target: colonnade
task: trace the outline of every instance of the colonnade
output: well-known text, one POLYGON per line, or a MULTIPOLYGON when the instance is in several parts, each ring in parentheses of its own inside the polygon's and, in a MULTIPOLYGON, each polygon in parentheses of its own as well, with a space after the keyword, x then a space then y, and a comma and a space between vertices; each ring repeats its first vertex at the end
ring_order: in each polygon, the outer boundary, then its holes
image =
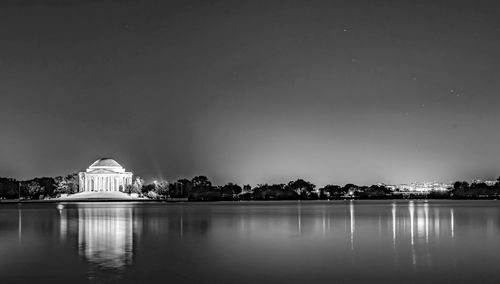
POLYGON ((123 191, 127 185, 132 184, 132 176, 127 174, 114 174, 110 175, 94 174, 88 174, 86 172, 83 178, 84 189, 80 191, 123 191))

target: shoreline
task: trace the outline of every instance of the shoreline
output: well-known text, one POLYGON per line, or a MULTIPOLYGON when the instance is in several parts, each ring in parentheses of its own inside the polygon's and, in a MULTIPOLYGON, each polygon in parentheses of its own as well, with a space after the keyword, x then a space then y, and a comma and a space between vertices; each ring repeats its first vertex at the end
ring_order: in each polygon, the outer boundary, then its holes
POLYGON ((58 199, 36 200, 18 200, 14 199, 4 200, 0 200, 0 204, 21 204, 44 203, 97 203, 113 203, 117 202, 124 203, 122 202, 131 203, 205 203, 214 203, 223 202, 227 203, 254 202, 260 202, 264 203, 269 202, 277 202, 283 201, 290 202, 295 201, 299 202, 340 201, 380 201, 384 200, 391 201, 405 200, 409 201, 416 200, 426 201, 430 200, 449 201, 476 201, 480 200, 489 201, 497 201, 497 198, 377 198, 361 198, 339 199, 315 199, 305 200, 293 199, 289 200, 283 199, 253 200, 222 200, 192 201, 185 199, 143 199, 139 198, 135 199, 101 199, 98 198, 94 199, 58 199))

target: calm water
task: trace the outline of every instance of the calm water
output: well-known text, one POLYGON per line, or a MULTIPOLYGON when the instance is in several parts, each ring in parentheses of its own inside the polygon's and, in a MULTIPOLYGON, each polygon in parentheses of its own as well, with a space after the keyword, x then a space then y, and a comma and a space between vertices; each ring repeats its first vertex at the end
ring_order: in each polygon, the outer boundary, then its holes
POLYGON ((415 283, 500 283, 500 201, 336 201, 332 202, 261 202, 176 204, 98 203, 64 204, 64 208, 55 204, 0 205, 0 283, 40 283, 83 282, 100 283, 119 282, 224 283, 415 283))

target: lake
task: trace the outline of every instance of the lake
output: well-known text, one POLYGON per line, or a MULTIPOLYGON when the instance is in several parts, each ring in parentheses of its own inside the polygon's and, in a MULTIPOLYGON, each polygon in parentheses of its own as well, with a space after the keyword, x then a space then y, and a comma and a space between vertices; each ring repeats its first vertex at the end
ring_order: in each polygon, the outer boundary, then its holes
POLYGON ((149 283, 153 282, 178 283, 449 283, 500 283, 500 201, 431 201, 385 200, 381 201, 226 202, 208 203, 66 203, 0 204, 0 283, 149 283))

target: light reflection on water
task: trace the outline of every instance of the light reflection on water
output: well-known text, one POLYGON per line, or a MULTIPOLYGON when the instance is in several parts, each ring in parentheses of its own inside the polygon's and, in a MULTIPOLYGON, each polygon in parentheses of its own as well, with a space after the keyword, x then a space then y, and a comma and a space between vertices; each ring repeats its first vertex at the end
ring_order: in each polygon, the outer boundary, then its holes
POLYGON ((261 202, 177 204, 103 203, 66 204, 56 209, 54 204, 10 206, 0 207, 0 253, 12 258, 0 258, 0 273, 10 280, 22 282, 43 277, 58 280, 78 279, 93 282, 135 282, 141 280, 158 280, 166 277, 173 282, 228 282, 235 277, 246 283, 283 281, 296 283, 313 282, 369 282, 392 283, 422 281, 430 282, 451 281, 466 283, 474 280, 495 283, 499 276, 494 263, 498 263, 499 255, 500 209, 496 201, 338 201, 330 202, 261 202), (44 267, 42 275, 22 271, 17 265, 46 259, 48 255, 55 257, 53 261, 35 263, 44 267), (64 258, 64 272, 57 267, 64 258))
POLYGON ((120 272, 128 266, 132 264, 134 243, 134 226, 133 207, 128 206, 124 207, 118 206, 107 207, 102 203, 97 205, 89 204, 82 204, 76 207, 76 210, 68 209, 64 209, 64 206, 58 206, 59 213, 60 235, 61 240, 65 241, 68 234, 72 235, 72 239, 77 240, 76 245, 78 249, 78 253, 88 264, 89 271, 88 276, 90 280, 106 277, 107 281, 111 273, 120 276, 120 272), (76 216, 68 216, 69 213, 76 213, 76 216), (103 274, 99 272, 107 272, 103 274))
MULTIPOLYGON (((132 262, 133 234, 132 208, 78 208, 78 246, 80 255, 84 256, 89 262, 94 263, 104 268, 113 268, 118 269, 124 267, 132 262)), ((61 218, 62 224, 65 218, 61 218)))

